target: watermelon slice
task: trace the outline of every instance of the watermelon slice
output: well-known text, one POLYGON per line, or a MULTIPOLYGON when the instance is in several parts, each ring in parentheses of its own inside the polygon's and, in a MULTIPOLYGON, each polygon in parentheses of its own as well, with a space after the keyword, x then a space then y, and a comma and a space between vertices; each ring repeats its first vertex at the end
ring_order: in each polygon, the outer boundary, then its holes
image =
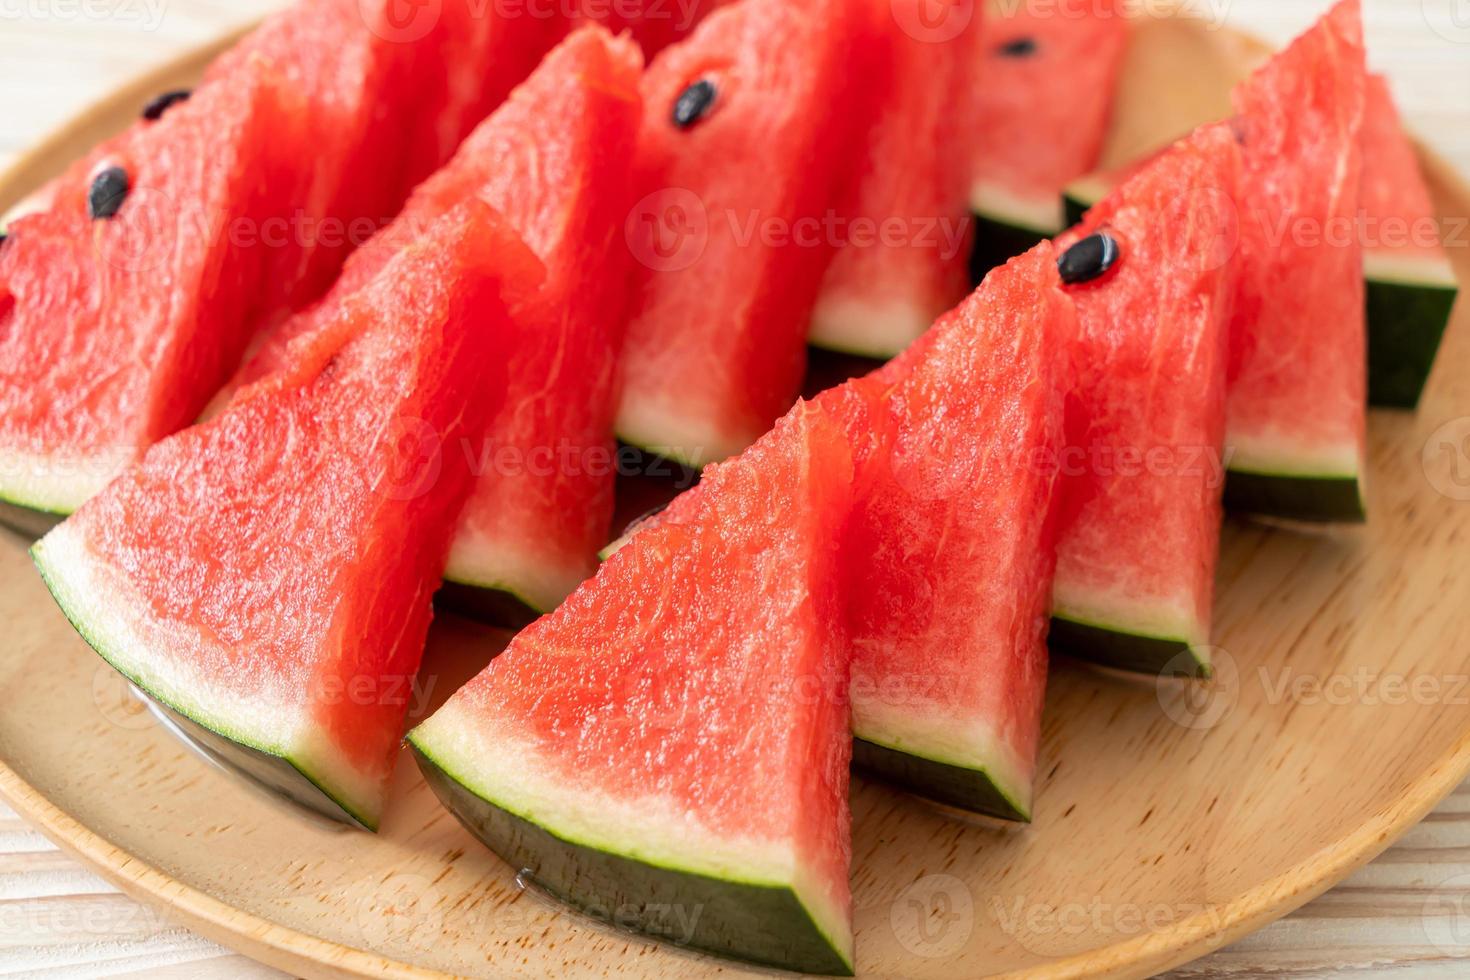
POLYGON ((486 206, 473 200, 435 226, 433 233, 395 259, 366 289, 339 307, 334 327, 304 340, 292 367, 243 390, 220 417, 166 439, 33 547, 34 558, 67 617, 106 660, 167 709, 216 756, 320 812, 375 828, 394 760, 455 518, 472 486, 464 454, 445 448, 477 436, 491 408, 509 331, 500 284, 539 279, 538 262, 486 206))
POLYGON ((630 443, 696 466, 732 455, 754 441, 790 406, 800 389, 812 306, 833 247, 824 227, 860 128, 866 125, 865 101, 852 95, 872 47, 869 5, 836 0, 793 5, 786 0, 748 0, 713 12, 687 40, 665 50, 650 66, 643 85, 645 116, 639 154, 640 186, 646 193, 629 216, 625 231, 638 263, 623 363, 624 389, 617 419, 617 435, 630 443))
MULTIPOLYGON (((1059 458, 1064 446, 1063 393, 1072 387, 1069 349, 1077 337, 1074 305, 1056 284, 1055 251, 1046 242, 989 275, 981 288, 898 358, 869 376, 844 383, 820 394, 814 402, 839 423, 850 444, 854 465, 854 510, 843 546, 851 569, 848 618, 852 642, 854 760, 859 769, 913 792, 952 806, 1007 819, 1029 819, 1047 662, 1045 636, 1052 592, 1059 458)), ((701 484, 644 518, 607 551, 611 554, 657 525, 690 521, 703 505, 701 484)))
POLYGON ((1457 279, 1440 239, 1436 211, 1419 166, 1417 155, 1402 127, 1386 79, 1370 74, 1367 79, 1362 139, 1362 212, 1375 225, 1365 228, 1365 260, 1369 374, 1368 395, 1370 404, 1411 409, 1416 407, 1431 370, 1458 291, 1457 279))
POLYGON ((427 779, 456 817, 515 868, 572 905, 614 913, 620 923, 709 952, 818 974, 852 972, 847 794, 850 741, 846 692, 849 679, 836 542, 849 509, 852 469, 844 434, 817 409, 801 404, 741 457, 710 469, 688 510, 639 534, 556 611, 531 626, 409 738, 427 779))
POLYGON ((943 803, 1010 819, 1029 819, 1047 664, 1045 639, 1054 565, 1055 464, 1064 445, 1063 394, 1071 388, 1068 350, 1075 341, 1076 317, 1071 303, 1056 284, 1055 252, 1047 242, 991 274, 974 294, 900 357, 872 375, 825 393, 818 401, 843 420, 854 447, 857 502, 846 547, 855 558, 849 615, 852 643, 854 758, 861 769, 943 803))
POLYGON ((809 341, 815 346, 886 359, 901 351, 968 292, 969 217, 967 207, 970 159, 964 135, 968 115, 955 105, 956 94, 973 91, 970 78, 978 21, 963 3, 943 4, 936 19, 932 0, 883 0, 878 36, 882 62, 874 71, 875 119, 858 172, 854 203, 845 209, 849 220, 823 282, 813 315, 809 341))
POLYGON ((1101 151, 1129 32, 1124 0, 1019 0, 991 3, 978 35, 979 45, 970 201, 977 218, 972 266, 974 278, 1063 228, 1059 197, 1066 183, 1095 169, 1101 151))
POLYGON ((565 40, 499 110, 477 128, 447 165, 416 189, 397 219, 350 257, 337 284, 322 302, 276 328, 239 375, 236 385, 257 379, 290 363, 294 339, 334 322, 336 309, 437 218, 465 198, 477 195, 505 216, 547 266, 546 286, 512 311, 518 328, 504 408, 470 454, 479 475, 448 562, 449 600, 460 608, 524 622, 524 606, 541 613, 552 608, 595 569, 597 549, 606 541, 613 502, 612 421, 615 408, 616 360, 623 322, 627 252, 614 242, 629 208, 630 166, 639 128, 642 60, 634 44, 587 26, 565 40), (487 589, 515 598, 515 605, 496 601, 487 589))
MULTIPOLYGON (((1360 209, 1364 223, 1363 228, 1368 344, 1368 402, 1375 406, 1413 409, 1417 404, 1431 369, 1459 288, 1453 269, 1440 241, 1436 212, 1413 146, 1402 128, 1385 78, 1367 75, 1362 136, 1362 176, 1360 209)), ((1117 169, 1094 172, 1068 184, 1062 197, 1068 226, 1081 221, 1084 212, 1144 163, 1133 163, 1117 169)))
POLYGON ((1208 674, 1212 595, 1225 479, 1223 448, 1229 330, 1239 271, 1230 256, 1238 223, 1234 208, 1242 163, 1232 130, 1225 124, 1204 128, 1167 150, 1088 212, 1084 223, 1058 238, 1057 249, 1084 249, 1091 236, 1106 235, 1115 243, 1118 257, 1105 275, 1067 287, 1079 313, 1077 409, 1085 423, 1073 447, 1067 490, 1072 503, 1059 537, 1051 639, 1051 648, 1116 667, 1155 673, 1185 665, 1181 673, 1208 674))
POLYGON ((251 310, 267 256, 261 246, 233 248, 228 229, 255 225, 268 213, 266 195, 291 182, 265 150, 271 138, 289 141, 299 131, 302 110, 263 61, 249 60, 228 84, 205 85, 188 100, 112 139, 50 184, 32 205, 41 209, 10 224, 0 254, 0 498, 34 510, 69 514, 156 440, 190 422, 238 360, 248 341, 251 310))
POLYGON ((1242 272, 1233 323, 1226 439, 1231 451, 1225 503, 1234 510, 1312 521, 1361 521, 1365 515, 1360 482, 1364 457, 1366 392, 1363 261, 1358 225, 1365 70, 1358 0, 1344 0, 1234 92, 1237 129, 1243 140, 1239 249, 1242 272))
POLYGON ((309 116, 307 133, 297 139, 272 141, 286 166, 300 170, 302 159, 310 159, 309 182, 299 194, 280 197, 273 223, 259 227, 259 236, 272 245, 273 266, 267 281, 272 310, 293 309, 319 296, 334 280, 344 258, 397 212, 409 190, 450 155, 466 133, 522 79, 551 44, 555 27, 545 18, 503 15, 472 0, 454 0, 406 6, 395 0, 301 0, 270 18, 212 66, 205 82, 226 80, 243 63, 259 58, 276 66, 302 100, 309 116))
POLYGON ((307 0, 275 15, 214 64, 191 99, 157 102, 131 130, 100 147, 22 205, 31 216, 11 223, 0 271, 0 498, 38 510, 68 514, 156 440, 193 421, 239 362, 252 330, 325 289, 345 255, 398 209, 416 171, 463 133, 430 133, 428 126, 458 125, 509 89, 513 72, 551 29, 532 17, 499 18, 464 0, 435 4, 434 16, 403 23, 395 0, 307 0), (110 217, 91 220, 88 198, 107 198, 110 217))

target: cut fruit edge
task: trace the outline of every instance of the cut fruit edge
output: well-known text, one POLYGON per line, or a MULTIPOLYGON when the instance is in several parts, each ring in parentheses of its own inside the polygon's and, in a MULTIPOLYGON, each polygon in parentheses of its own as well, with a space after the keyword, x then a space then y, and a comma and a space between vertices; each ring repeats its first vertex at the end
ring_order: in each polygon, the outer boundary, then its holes
POLYGON ((750 438, 731 437, 728 432, 721 432, 711 425, 675 408, 666 409, 646 401, 625 398, 617 422, 616 435, 623 442, 674 462, 696 469, 737 455, 760 435, 752 434, 750 438))
POLYGON ((1391 250, 1367 250, 1364 254, 1365 277, 1368 281, 1458 292, 1459 284, 1449 257, 1441 252, 1416 252, 1409 254, 1391 250))
POLYGON ((466 590, 503 593, 538 614, 549 612, 561 603, 586 577, 581 570, 553 570, 544 559, 527 554, 503 543, 493 545, 469 540, 462 528, 453 543, 444 577, 445 583, 466 590))
POLYGON ((1144 603, 1116 593, 1065 594, 1060 591, 1054 595, 1049 645, 1056 651, 1092 663, 1139 673, 1190 673, 1208 677, 1212 670, 1208 628, 1198 621, 1183 601, 1144 603))
POLYGON ((151 629, 145 619, 127 612, 149 607, 122 575, 113 574, 92 557, 78 528, 63 522, 32 547, 31 554, 49 590, 76 631, 109 664, 137 688, 175 714, 228 741, 291 767, 350 819, 368 829, 377 829, 382 785, 377 780, 357 778, 357 770, 338 749, 301 720, 285 717, 279 706, 300 700, 301 692, 263 690, 247 698, 223 693, 200 672, 192 669, 199 648, 213 644, 200 635, 155 624, 151 629), (161 650, 173 654, 166 666, 148 652, 161 650))
POLYGON ((809 916, 814 929, 851 968, 853 937, 845 912, 828 901, 815 875, 796 853, 780 844, 716 832, 685 815, 688 808, 670 798, 643 796, 635 801, 617 799, 584 786, 573 788, 548 774, 548 767, 535 763, 540 753, 537 747, 507 732, 490 732, 484 718, 470 718, 451 702, 408 734, 409 744, 454 781, 487 804, 535 826, 568 845, 595 850, 656 868, 732 883, 772 889, 789 889, 809 916))
POLYGON ((11 449, 0 449, 0 500, 21 508, 46 514, 66 516, 75 511, 88 499, 98 493, 136 457, 132 450, 124 449, 94 453, 86 456, 46 457, 11 449))
POLYGON ((970 190, 970 209, 985 220, 1035 233, 1039 237, 1051 237, 1063 230, 1063 214, 1059 195, 1051 194, 1029 199, 992 183, 977 182, 970 190))
POLYGON ((887 359, 897 355, 929 328, 936 316, 905 299, 897 298, 881 308, 866 300, 837 297, 821 297, 813 313, 808 343, 821 349, 876 359, 887 359))
MULTIPOLYGON (((914 761, 922 768, 925 763, 945 769, 954 782, 973 782, 978 788, 987 783, 994 795, 1004 800, 1012 812, 992 814, 1008 819, 1030 820, 1033 798, 1033 787, 1029 767, 1009 749, 991 724, 979 718, 951 719, 932 712, 920 718, 911 713, 890 713, 882 715, 869 711, 860 722, 854 721, 854 738, 914 761)), ((905 781, 901 788, 921 796, 926 796, 922 783, 905 781)), ((881 766, 860 763, 858 769, 878 770, 881 778, 881 766)), ((940 802, 964 806, 961 802, 930 796, 940 802)))

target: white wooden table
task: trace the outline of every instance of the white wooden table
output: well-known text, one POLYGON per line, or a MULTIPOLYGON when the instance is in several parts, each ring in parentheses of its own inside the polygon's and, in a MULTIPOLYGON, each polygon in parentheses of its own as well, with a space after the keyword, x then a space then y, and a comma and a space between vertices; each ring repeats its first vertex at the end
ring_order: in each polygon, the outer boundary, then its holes
MULTIPOLYGON (((1470 784, 1466 784, 1384 855, 1324 896, 1263 931, 1175 973, 1179 977, 1315 977, 1345 973, 1414 978, 1470 978, 1470 784)), ((200 980, 279 977, 278 973, 172 925, 166 914, 133 902, 62 854, 0 803, 0 977, 82 978, 127 976, 200 980)), ((280 0, 0 0, 0 167, 55 124, 142 69, 279 5, 280 0)), ((1470 176, 1470 5, 1463 0, 1368 0, 1366 14, 1372 64, 1391 75, 1409 124, 1444 157, 1470 176)), ((1326 6, 1326 0, 1183 0, 1192 9, 1284 42, 1326 6)))

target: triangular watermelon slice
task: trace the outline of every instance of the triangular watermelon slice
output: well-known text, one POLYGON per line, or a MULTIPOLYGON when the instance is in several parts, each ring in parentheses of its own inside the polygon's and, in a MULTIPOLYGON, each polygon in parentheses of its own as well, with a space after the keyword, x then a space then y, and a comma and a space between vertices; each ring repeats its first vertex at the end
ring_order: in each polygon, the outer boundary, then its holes
POLYGON ((1223 450, 1228 342, 1238 269, 1231 257, 1237 226, 1235 207, 1242 163, 1232 130, 1222 123, 1203 128, 1160 155, 1088 212, 1084 222, 1057 239, 1058 250, 1085 249, 1105 235, 1117 251, 1112 267, 1098 277, 1066 287, 1079 312, 1077 408, 1082 421, 1067 468, 1070 512, 1059 537, 1051 648, 1114 666, 1157 674, 1172 663, 1179 673, 1208 673, 1211 609, 1225 475, 1223 450))
MULTIPOLYGON (((1403 129, 1386 78, 1368 74, 1362 133, 1362 177, 1360 206, 1365 269, 1368 348, 1368 403, 1373 406, 1411 409, 1416 407, 1432 367, 1458 291, 1458 282, 1442 244, 1436 212, 1413 144, 1403 129)), ((1063 193, 1067 225, 1074 224, 1111 189, 1146 164, 1146 159, 1086 175, 1068 184, 1063 193)))
POLYGON ((618 238, 629 205, 630 167, 639 125, 642 59, 634 45, 597 27, 585 27, 568 37, 505 103, 466 140, 452 160, 416 189, 396 220, 351 255, 328 297, 273 330, 234 383, 248 383, 290 363, 293 340, 332 322, 338 307, 441 215, 470 196, 478 196, 503 214, 548 267, 545 289, 526 292, 513 314, 519 333, 508 375, 507 401, 482 440, 467 448, 478 478, 453 547, 447 573, 457 605, 522 620, 525 612, 494 603, 483 591, 500 590, 539 613, 551 609, 596 568, 596 551, 606 540, 613 502, 612 431, 628 257, 618 238))
POLYGON ((248 60, 229 82, 202 87, 191 99, 109 141, 51 183, 31 205, 40 210, 10 223, 0 254, 0 498, 41 512, 70 513, 158 439, 192 421, 245 349, 267 249, 234 247, 231 229, 257 226, 271 210, 264 196, 292 181, 266 150, 270 140, 299 131, 301 107, 262 60, 248 60))
POLYGON ((303 341, 292 367, 244 390, 218 418, 168 438, 34 546, 33 555, 51 591, 79 632, 122 674, 162 705, 214 755, 316 810, 374 828, 378 822, 451 533, 472 481, 458 441, 477 438, 494 403, 509 331, 501 284, 537 281, 539 263, 484 204, 472 200, 387 266, 367 288, 339 306, 333 326, 303 341))
POLYGON ((1345 0, 1234 91, 1237 130, 1243 142, 1239 244, 1241 279, 1232 329, 1226 436, 1230 451, 1226 501, 1230 509, 1304 520, 1361 521, 1365 515, 1360 479, 1364 460, 1366 401, 1363 253, 1358 230, 1365 75, 1360 11, 1357 0, 1345 0))
POLYGON ((1369 404, 1413 409, 1418 402, 1431 370, 1458 291, 1456 276, 1441 242, 1436 210, 1421 172, 1418 157, 1401 124, 1387 81, 1380 75, 1368 74, 1362 140, 1362 211, 1369 224, 1364 230, 1369 376, 1369 404))
POLYGON ((272 269, 266 284, 273 309, 290 309, 316 298, 332 283, 344 258, 397 212, 412 186, 443 162, 467 132, 521 80, 552 42, 555 28, 546 18, 506 15, 469 0, 452 0, 406 7, 395 0, 302 0, 273 15, 210 68, 205 84, 226 83, 242 63, 258 59, 274 65, 300 97, 309 118, 299 135, 276 134, 274 152, 308 180, 297 196, 282 195, 276 221, 253 230, 271 245, 272 269))
POLYGON ((343 257, 397 210, 415 177, 441 160, 488 103, 497 102, 548 43, 552 27, 535 17, 503 17, 467 0, 447 0, 404 21, 396 0, 306 0, 274 15, 215 63, 190 99, 154 101, 134 128, 90 154, 23 204, 0 259, 0 454, 0 497, 34 509, 67 514, 158 439, 193 420, 240 360, 251 330, 320 293, 336 275, 343 257), (96 197, 110 216, 89 220, 88 197, 96 197))
POLYGON ((854 202, 845 209, 847 221, 838 231, 838 250, 826 272, 813 314, 809 341, 815 346, 878 358, 889 358, 902 350, 968 293, 968 261, 971 225, 967 206, 970 172, 967 113, 956 104, 957 96, 974 90, 971 79, 978 19, 964 3, 936 3, 932 0, 879 0, 878 51, 871 81, 876 95, 875 118, 862 156, 851 164, 856 182, 854 202))
POLYGON ((581 908, 615 913, 619 923, 702 950, 808 973, 852 972, 847 795, 850 736, 846 694, 849 678, 836 543, 849 509, 852 468, 844 434, 819 409, 802 404, 740 457, 710 469, 688 509, 638 535, 557 610, 519 634, 506 651, 409 736, 429 783, 468 829, 542 888, 581 908))
POLYGON ((1072 388, 1069 350, 1076 339, 1076 314, 1056 282, 1055 252, 1047 242, 989 275, 979 289, 900 357, 872 375, 823 394, 817 401, 843 421, 854 448, 857 502, 847 545, 853 570, 849 609, 852 642, 854 757, 859 768, 940 802, 1009 819, 1029 819, 1047 665, 1045 640, 1055 558, 1057 461, 1064 446, 1064 394, 1072 388))
POLYGON ((1063 229, 1059 192, 1069 181, 1097 167, 1129 34, 1125 0, 991 0, 979 32, 973 122, 970 203, 977 217, 972 269, 975 278, 1063 229))
POLYGON ((688 39, 667 49, 651 64, 643 85, 645 112, 639 159, 641 199, 628 217, 626 232, 636 263, 634 295, 623 359, 624 385, 616 432, 625 441, 696 466, 728 457, 753 442, 791 405, 801 387, 812 304, 833 248, 823 220, 835 203, 860 130, 867 125, 867 102, 856 95, 872 45, 868 5, 836 0, 797 4, 782 0, 747 0, 712 13, 688 39))

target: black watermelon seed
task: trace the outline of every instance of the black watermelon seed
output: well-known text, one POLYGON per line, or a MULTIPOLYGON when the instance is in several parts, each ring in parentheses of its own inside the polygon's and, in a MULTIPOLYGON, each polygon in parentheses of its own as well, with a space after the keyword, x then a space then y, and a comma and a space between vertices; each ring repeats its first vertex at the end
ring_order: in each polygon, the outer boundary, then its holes
POLYGON ((639 529, 647 522, 667 509, 670 503, 665 503, 656 506, 636 517, 628 523, 624 529, 622 537, 626 537, 639 529))
POLYGON ((1021 58, 1028 57, 1034 54, 1038 47, 1034 38, 1028 36, 1017 38, 1000 45, 997 50, 1000 55, 1004 57, 1021 58))
POLYGON ((1115 264, 1120 255, 1119 243, 1111 236, 1100 231, 1085 238, 1068 248, 1059 259, 1057 264, 1060 277, 1064 284, 1071 285, 1087 282, 1104 274, 1115 264))
POLYGON ((142 117, 146 120, 155 121, 162 117, 167 110, 177 103, 188 100, 191 95, 190 89, 168 91, 157 95, 146 104, 142 111, 142 117))
POLYGON ((8 233, 0 231, 0 247, 2 247, 8 239, 8 233))
POLYGON ((714 102, 717 93, 715 85, 709 79, 700 79, 687 87, 680 95, 673 106, 672 119, 675 126, 681 129, 688 128, 707 114, 714 102))
POLYGON ((102 170, 94 178, 89 191, 87 204, 90 217, 94 220, 111 218, 118 212, 128 194, 130 186, 127 172, 121 167, 113 166, 102 170))

